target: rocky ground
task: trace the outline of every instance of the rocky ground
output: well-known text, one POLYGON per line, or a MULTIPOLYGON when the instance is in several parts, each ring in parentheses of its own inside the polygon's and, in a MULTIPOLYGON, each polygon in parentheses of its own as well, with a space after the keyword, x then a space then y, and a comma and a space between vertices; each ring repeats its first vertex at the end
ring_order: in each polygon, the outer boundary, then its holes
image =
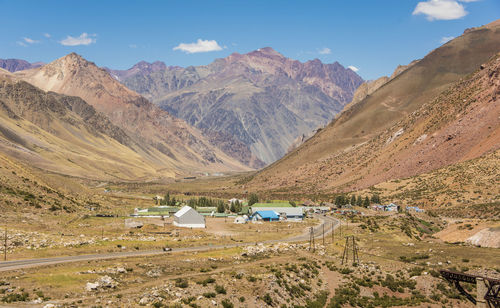
MULTIPOLYGON (((141 306, 164 307, 383 307, 402 306, 429 307, 472 307, 470 303, 440 276, 439 270, 444 268, 491 277, 500 276, 500 265, 494 261, 498 259, 498 250, 463 244, 446 243, 433 235, 440 230, 445 230, 448 225, 438 218, 421 215, 396 214, 356 216, 342 220, 342 236, 338 228, 334 237, 329 235, 323 244, 322 238, 316 238, 313 250, 308 242, 294 244, 280 243, 269 245, 260 244, 237 248, 187 253, 174 253, 157 256, 95 261, 56 265, 41 268, 20 270, 3 273, 0 279, 0 300, 6 305, 20 306, 27 303, 35 307, 132 307, 141 306), (346 235, 355 235, 360 262, 353 262, 352 254, 348 254, 349 260, 342 262, 346 235)), ((474 294, 476 286, 464 283, 465 289, 474 294)))

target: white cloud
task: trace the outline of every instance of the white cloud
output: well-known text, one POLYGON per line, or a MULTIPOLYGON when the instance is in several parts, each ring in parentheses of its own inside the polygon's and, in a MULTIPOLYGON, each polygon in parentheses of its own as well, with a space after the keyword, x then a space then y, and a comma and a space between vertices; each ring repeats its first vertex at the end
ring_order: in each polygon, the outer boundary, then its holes
POLYGON ((429 0, 425 2, 419 2, 414 10, 412 14, 415 15, 423 14, 426 15, 428 20, 452 20, 462 18, 468 14, 463 5, 454 0, 429 0))
POLYGON ((131 44, 130 43, 129 48, 135 48, 133 49, 137 48, 137 45, 135 44, 131 44))
POLYGON ((40 41, 34 40, 32 39, 27 37, 23 37, 24 42, 30 44, 40 43, 38 42, 40 41))
POLYGON ((17 41, 16 44, 20 45, 21 46, 26 47, 29 46, 25 43, 21 41, 17 41))
POLYGON ((456 37, 450 36, 446 36, 448 37, 442 37, 440 41, 441 44, 444 44, 451 40, 455 38, 456 37))
POLYGON ((214 40, 206 40, 198 39, 196 43, 182 43, 172 49, 175 50, 173 51, 178 50, 185 52, 189 54, 194 53, 204 52, 219 51, 223 49, 223 48, 219 46, 217 42, 214 40))
POLYGON ((458 1, 468 3, 473 2, 477 2, 481 0, 460 0, 458 1))
POLYGON ((51 35, 48 33, 43 33, 43 36, 47 38, 51 38, 51 35))
POLYGON ((354 66, 348 66, 348 69, 353 70, 351 71, 358 72, 359 70, 360 69, 354 66))
POLYGON ((331 54, 331 49, 326 47, 322 48, 320 51, 319 49, 319 54, 325 55, 327 54, 331 54))
POLYGON ((82 33, 79 37, 73 37, 68 35, 65 39, 61 40, 60 43, 61 44, 65 46, 74 46, 85 45, 89 45, 93 43, 96 43, 96 39, 94 37, 97 35, 90 35, 86 33, 82 33))

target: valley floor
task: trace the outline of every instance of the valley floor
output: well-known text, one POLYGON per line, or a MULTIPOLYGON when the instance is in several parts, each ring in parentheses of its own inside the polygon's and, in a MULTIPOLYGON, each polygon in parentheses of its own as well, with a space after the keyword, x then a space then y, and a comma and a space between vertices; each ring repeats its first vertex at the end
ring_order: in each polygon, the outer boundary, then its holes
MULTIPOLYGON (((420 307, 469 307, 473 306, 439 275, 439 270, 445 268, 491 276, 500 276, 500 250, 447 242, 439 239, 450 228, 457 228, 456 221, 447 223, 438 218, 402 214, 384 215, 367 212, 366 216, 345 217, 333 215, 343 223, 324 238, 318 233, 315 238, 315 250, 310 250, 310 242, 265 244, 190 252, 176 251, 156 255, 105 260, 93 260, 0 272, 0 288, 2 305, 48 307, 52 304, 63 307, 133 307, 141 305, 159 307, 208 307, 218 305, 225 307, 345 307, 411 306, 420 307), (347 263, 342 266, 341 257, 344 250, 345 236, 355 235, 359 251, 359 263, 353 264, 351 254, 347 263)), ((155 244, 140 246, 139 251, 157 245, 187 246, 203 243, 204 237, 219 236, 216 243, 223 244, 225 235, 232 238, 226 242, 241 240, 239 232, 251 237, 256 233, 271 240, 271 233, 284 235, 302 234, 309 225, 300 223, 284 234, 289 227, 282 223, 266 223, 228 226, 221 222, 223 226, 209 232, 184 230, 177 234, 172 230, 171 242, 160 239, 162 235, 151 235, 155 244)), ((91 252, 102 244, 90 243, 81 246, 83 250, 65 250, 67 254, 91 252)), ((119 243, 128 249, 141 241, 123 238, 119 243)), ((465 288, 473 294, 476 286, 466 284, 465 288)), ((46 247, 41 255, 52 255, 46 247)), ((462 225, 475 227, 474 223, 467 222, 462 225)), ((145 225, 159 232, 154 225, 145 225)), ((58 246, 54 251, 63 252, 58 246)), ((88 221, 100 221, 96 217, 88 221)), ((14 253, 8 257, 22 255, 14 253)))

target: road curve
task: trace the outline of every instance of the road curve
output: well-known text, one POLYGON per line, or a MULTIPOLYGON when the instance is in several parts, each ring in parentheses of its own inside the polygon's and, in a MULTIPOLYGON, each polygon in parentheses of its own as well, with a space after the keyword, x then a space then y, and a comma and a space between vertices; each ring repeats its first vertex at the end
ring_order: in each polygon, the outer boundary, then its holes
MULTIPOLYGON (((147 251, 140 251, 120 252, 96 254, 69 256, 32 259, 18 260, 0 262, 0 272, 47 265, 51 265, 74 262, 112 259, 142 256, 150 256, 164 254, 165 252, 161 250, 151 250, 147 251)), ((196 252, 216 249, 220 249, 256 245, 253 241, 252 243, 238 243, 223 245, 210 245, 190 247, 173 248, 171 252, 196 252)), ((329 233, 339 225, 339 221, 336 219, 329 216, 317 215, 313 215, 322 221, 321 224, 313 228, 315 237, 322 236, 324 227, 325 235, 329 233)), ((263 244, 270 244, 282 242, 297 242, 309 240, 309 229, 304 234, 290 238, 281 240, 281 239, 264 241, 263 244)))

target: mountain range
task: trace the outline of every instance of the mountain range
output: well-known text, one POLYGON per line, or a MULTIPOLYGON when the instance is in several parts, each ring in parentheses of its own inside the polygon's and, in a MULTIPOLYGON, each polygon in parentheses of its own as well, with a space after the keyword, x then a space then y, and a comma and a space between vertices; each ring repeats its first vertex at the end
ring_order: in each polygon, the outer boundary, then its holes
POLYGON ((10 72, 14 72, 38 67, 42 66, 46 63, 41 62, 37 62, 31 63, 27 61, 20 59, 0 59, 0 68, 4 69, 10 72))
MULTIPOLYGON (((489 157, 491 164, 498 166, 497 155, 488 155, 498 151, 500 144, 500 107, 499 103, 500 85, 499 72, 500 64, 498 56, 500 49, 500 20, 484 26, 466 30, 463 35, 447 43, 405 68, 401 68, 392 78, 386 77, 379 81, 374 90, 366 91, 327 126, 280 160, 241 182, 243 189, 282 192, 341 192, 365 189, 386 181, 411 177, 480 157, 489 157)), ((477 176, 483 173, 478 169, 477 176)))
POLYGON ((2 82, 0 89, 0 116, 3 120, 0 124, 0 139, 5 152, 29 162, 33 166, 59 173, 85 178, 115 180, 146 180, 177 177, 188 174, 249 170, 249 168, 229 157, 207 141, 199 131, 157 107, 135 92, 128 89, 114 79, 104 70, 73 53, 41 67, 11 73, 5 70, 0 71, 2 82))
POLYGON ((297 138, 327 124, 352 99, 354 92, 364 81, 356 73, 338 63, 324 64, 317 59, 303 63, 285 57, 271 48, 265 47, 246 54, 233 53, 226 58, 214 60, 210 65, 184 68, 166 65, 161 62, 148 63, 140 62, 128 70, 115 70, 107 69, 114 77, 129 88, 143 95, 161 108, 182 119, 201 130, 212 142, 226 153, 247 165, 257 168, 273 162, 282 157, 297 138))

